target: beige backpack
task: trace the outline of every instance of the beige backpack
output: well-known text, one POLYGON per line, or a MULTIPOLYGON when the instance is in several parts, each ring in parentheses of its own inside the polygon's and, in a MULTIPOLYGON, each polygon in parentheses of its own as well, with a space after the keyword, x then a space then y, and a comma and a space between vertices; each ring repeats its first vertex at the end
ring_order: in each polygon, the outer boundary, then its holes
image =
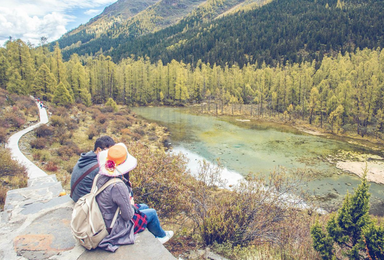
MULTIPOLYGON (((102 239, 106 237, 109 234, 102 215, 96 200, 96 196, 101 192, 107 187, 113 183, 122 182, 122 180, 117 178, 113 178, 106 183, 98 190, 96 185, 99 174, 97 174, 94 179, 92 187, 91 192, 87 194, 82 197, 75 203, 72 214, 71 225, 72 232, 75 239, 83 246, 88 250, 96 248, 102 239)), ((112 229, 118 215, 120 209, 118 208, 116 211, 110 228, 112 229)))

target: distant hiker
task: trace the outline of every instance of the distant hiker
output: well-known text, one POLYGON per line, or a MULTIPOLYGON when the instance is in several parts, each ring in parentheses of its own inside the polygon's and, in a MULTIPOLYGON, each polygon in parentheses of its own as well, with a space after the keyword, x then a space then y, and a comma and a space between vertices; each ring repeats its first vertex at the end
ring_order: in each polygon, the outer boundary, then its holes
POLYGON ((114 140, 108 136, 102 136, 96 140, 94 146, 94 150, 86 153, 82 153, 78 161, 74 167, 71 176, 71 197, 75 202, 81 197, 90 192, 94 178, 99 171, 97 161, 97 154, 101 151, 107 149, 115 144, 114 140))
POLYGON ((101 240, 99 247, 108 251, 114 252, 118 249, 118 245, 122 245, 133 244, 135 239, 134 234, 142 231, 147 227, 149 231, 163 243, 167 242, 173 235, 173 231, 165 231, 162 229, 155 209, 150 209, 146 204, 134 204, 132 196, 132 187, 129 178, 129 171, 133 170, 137 165, 137 159, 129 154, 126 146, 122 143, 119 143, 102 152, 98 153, 99 175, 96 181, 98 189, 112 178, 120 178, 124 182, 118 182, 109 186, 98 195, 96 199, 107 227, 111 226, 113 218, 117 209, 120 208, 120 212, 113 227, 108 236, 101 240))
POLYGON ((40 107, 42 110, 43 106, 43 103, 41 101, 40 103, 40 107))

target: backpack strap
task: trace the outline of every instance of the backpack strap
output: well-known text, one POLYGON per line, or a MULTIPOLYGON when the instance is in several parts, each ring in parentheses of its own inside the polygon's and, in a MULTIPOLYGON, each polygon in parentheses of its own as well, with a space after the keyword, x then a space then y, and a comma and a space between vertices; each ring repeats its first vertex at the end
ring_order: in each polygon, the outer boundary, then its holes
POLYGON ((100 193, 106 188, 110 185, 114 183, 123 182, 121 179, 117 178, 112 178, 108 181, 102 186, 98 189, 96 183, 97 185, 97 181, 100 175, 101 174, 97 174, 95 177, 92 187, 91 192, 94 192, 96 197, 99 193, 100 193))
MULTIPOLYGON (((123 182, 120 178, 112 178, 101 187, 97 191, 97 186, 96 186, 98 178, 99 178, 99 174, 98 173, 95 177, 92 188, 92 191, 95 192, 95 197, 100 193, 106 188, 110 185, 114 183, 123 182)), ((113 218, 111 225, 109 228, 107 228, 109 234, 112 229, 114 225, 120 211, 120 208, 118 207, 113 218)))
POLYGON ((107 229, 108 233, 110 233, 116 221, 120 211, 120 210, 119 206, 116 211, 113 219, 111 223, 111 226, 108 228, 107 229))
POLYGON ((71 186, 71 191, 70 196, 72 199, 72 195, 76 186, 77 186, 79 182, 85 178, 85 176, 86 176, 98 167, 98 163, 94 163, 96 164, 94 165, 90 168, 82 175, 81 175, 79 179, 78 178, 72 187, 71 186))

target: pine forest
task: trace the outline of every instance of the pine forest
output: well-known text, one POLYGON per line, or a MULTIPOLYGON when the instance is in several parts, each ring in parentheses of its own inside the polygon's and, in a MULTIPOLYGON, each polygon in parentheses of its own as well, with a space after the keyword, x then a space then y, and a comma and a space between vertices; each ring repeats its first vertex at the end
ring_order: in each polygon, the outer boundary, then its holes
POLYGON ((146 105, 150 104, 179 105, 190 103, 212 102, 221 112, 224 107, 245 104, 251 105, 254 115, 261 116, 282 114, 290 118, 298 118, 307 120, 309 124, 328 128, 335 133, 347 131, 354 132, 364 137, 368 135, 377 138, 383 138, 384 128, 384 50, 363 49, 355 52, 324 57, 318 69, 315 62, 289 63, 272 67, 262 64, 246 64, 241 68, 236 65, 223 67, 204 63, 199 60, 195 66, 174 60, 165 65, 161 60, 152 61, 148 58, 126 58, 116 65, 109 56, 100 55, 94 58, 89 57, 84 60, 74 53, 68 61, 64 61, 58 44, 52 53, 45 47, 31 48, 20 40, 7 42, 5 48, 0 49, 0 86, 12 93, 37 96, 47 101, 60 105, 70 105, 74 103, 82 103, 88 106, 92 104, 104 104, 110 97, 119 104, 132 105, 146 105))

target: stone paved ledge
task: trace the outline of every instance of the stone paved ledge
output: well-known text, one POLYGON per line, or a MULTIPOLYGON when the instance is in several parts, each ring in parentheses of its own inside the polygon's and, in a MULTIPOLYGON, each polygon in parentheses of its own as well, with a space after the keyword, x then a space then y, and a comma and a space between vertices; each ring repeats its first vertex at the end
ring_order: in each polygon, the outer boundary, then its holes
POLYGON ((61 191, 61 183, 51 183, 52 186, 42 185, 39 187, 31 187, 20 189, 10 191, 11 196, 7 196, 6 207, 8 210, 2 213, 6 215, 0 225, 0 259, 5 259, 9 260, 18 259, 66 259, 121 259, 144 259, 153 260, 162 259, 167 260, 175 259, 172 255, 148 230, 138 234, 134 245, 130 245, 122 246, 114 253, 107 252, 99 249, 88 251, 76 242, 72 235, 70 227, 70 223, 74 202, 70 199, 68 195, 60 197, 57 196, 50 199, 41 200, 41 196, 35 194, 43 194, 46 190, 59 185, 61 191), (24 195, 28 192, 28 198, 24 195), (37 201, 32 198, 39 198, 37 201))

